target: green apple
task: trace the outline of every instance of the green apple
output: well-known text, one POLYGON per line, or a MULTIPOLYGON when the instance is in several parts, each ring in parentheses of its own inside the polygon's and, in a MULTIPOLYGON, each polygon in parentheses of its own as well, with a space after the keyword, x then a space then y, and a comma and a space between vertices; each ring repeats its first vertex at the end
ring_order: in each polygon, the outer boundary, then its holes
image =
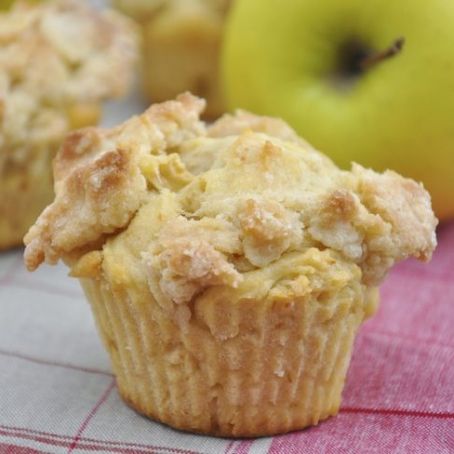
POLYGON ((9 9, 12 4, 16 0, 0 0, 0 10, 4 10, 9 9))
MULTIPOLYGON (((0 10, 6 10, 10 8, 16 0, 0 0, 0 10)), ((33 4, 38 3, 41 1, 45 1, 43 0, 27 0, 25 1, 29 4, 33 4)))
POLYGON ((444 0, 236 0, 227 24, 222 61, 222 70, 227 101, 230 108, 240 107, 259 113, 283 117, 311 143, 328 154, 341 166, 348 167, 352 160, 381 171, 390 168, 423 182, 432 195, 434 206, 439 218, 454 217, 454 1, 444 0))

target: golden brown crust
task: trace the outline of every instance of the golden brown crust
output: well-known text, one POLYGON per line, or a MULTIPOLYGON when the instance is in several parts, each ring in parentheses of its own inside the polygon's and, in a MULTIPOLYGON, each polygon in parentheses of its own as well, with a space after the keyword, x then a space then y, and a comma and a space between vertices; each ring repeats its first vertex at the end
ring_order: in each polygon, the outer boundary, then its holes
POLYGON ((204 103, 186 93, 174 101, 152 106, 146 113, 112 130, 88 129, 69 135, 55 162, 57 196, 54 203, 46 210, 26 237, 26 263, 33 270, 44 260, 51 263, 126 227, 141 209, 156 201, 152 194, 175 194, 177 210, 159 236, 143 246, 142 252, 158 257, 163 244, 173 253, 154 264, 157 274, 165 270, 167 282, 174 276, 181 284, 185 272, 192 291, 174 299, 180 301, 214 283, 215 279, 206 273, 196 277, 190 275, 199 260, 207 263, 229 282, 238 283, 238 279, 229 280, 235 273, 229 264, 236 264, 244 269, 267 266, 287 253, 313 247, 331 248, 362 268, 364 284, 376 286, 395 262, 411 255, 423 259, 428 259, 436 243, 434 231, 436 220, 430 208, 430 198, 421 186, 392 172, 379 174, 356 165, 351 172, 341 171, 328 159, 294 137, 290 129, 281 123, 240 112, 208 128, 198 119, 204 103), (180 253, 192 240, 196 243, 190 247, 192 259, 184 272, 173 267, 182 257, 180 253), (204 167, 192 165, 191 157, 200 147, 208 157, 204 167), (211 223, 217 223, 218 233, 213 237, 211 223), (273 136, 252 130, 272 130, 273 136), (192 220, 181 220, 179 213, 192 220), (224 246, 218 240, 224 236, 224 246))
POLYGON ((151 154, 158 155, 164 153, 166 149, 175 147, 183 141, 200 133, 202 126, 198 118, 199 113, 203 107, 203 102, 188 95, 182 95, 175 101, 171 101, 163 105, 154 105, 144 114, 112 130, 88 129, 76 132, 69 135, 55 161, 55 180, 56 198, 53 204, 45 210, 35 225, 30 230, 25 239, 27 245, 26 264, 31 269, 35 269, 43 260, 53 264, 61 257, 75 249, 97 240, 103 235, 112 233, 125 226, 144 201, 147 194, 147 181, 141 170, 141 159, 151 154))
POLYGON ((390 171, 380 174, 354 164, 349 180, 350 189, 335 190, 324 199, 318 214, 311 224, 309 231, 313 237, 324 244, 337 250, 361 265, 364 275, 364 281, 369 285, 376 285, 380 283, 388 269, 396 262, 410 256, 423 260, 429 260, 436 245, 435 229, 437 221, 430 207, 430 196, 421 185, 390 171))
POLYGON ((369 211, 380 216, 383 220, 391 225, 392 235, 396 248, 400 248, 400 255, 399 259, 408 254, 414 254, 415 249, 419 251, 415 258, 426 261, 430 259, 436 244, 435 228, 436 222, 434 216, 426 216, 431 210, 431 202, 430 197, 422 184, 403 177, 392 171, 387 170, 384 174, 379 175, 369 169, 365 169, 358 165, 353 165, 353 174, 358 176, 358 193, 361 201, 369 211))
POLYGON ((248 131, 260 132, 289 142, 303 143, 303 141, 289 125, 280 119, 264 116, 255 115, 249 112, 242 110, 238 110, 233 114, 226 114, 219 118, 218 120, 208 127, 208 136, 216 138, 231 136, 236 136, 248 131))

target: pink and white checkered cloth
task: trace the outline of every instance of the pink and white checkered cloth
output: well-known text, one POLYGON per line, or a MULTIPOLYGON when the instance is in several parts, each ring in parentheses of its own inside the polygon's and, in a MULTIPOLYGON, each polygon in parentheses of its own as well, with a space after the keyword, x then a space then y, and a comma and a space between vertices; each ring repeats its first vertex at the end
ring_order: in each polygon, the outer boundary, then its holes
POLYGON ((89 309, 75 280, 67 278, 65 267, 44 267, 35 274, 29 274, 22 268, 21 251, 0 255, 0 453, 112 453, 215 454, 372 453, 454 453, 454 222, 439 228, 439 248, 429 266, 410 261, 400 265, 392 272, 382 290, 382 302, 378 314, 361 328, 349 373, 340 414, 314 428, 282 436, 252 440, 227 440, 181 433, 143 418, 123 404, 118 395, 107 357, 98 339, 89 309))

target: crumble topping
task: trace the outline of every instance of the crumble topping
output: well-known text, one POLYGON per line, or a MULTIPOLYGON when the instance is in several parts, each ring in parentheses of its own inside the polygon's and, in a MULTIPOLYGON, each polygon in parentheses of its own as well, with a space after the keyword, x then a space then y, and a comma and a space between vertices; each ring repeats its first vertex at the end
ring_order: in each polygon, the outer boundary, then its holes
POLYGON ((227 261, 226 257, 216 249, 209 241, 187 237, 172 240, 163 244, 163 250, 155 260, 151 259, 145 255, 145 262, 150 266, 160 271, 159 285, 163 294, 177 304, 186 303, 205 288, 216 285, 223 285, 237 287, 242 279, 241 274, 237 272, 233 265, 227 261))
MULTIPOLYGON (((263 124, 271 121, 242 112, 226 116, 210 127, 198 120, 205 103, 189 94, 183 94, 175 100, 153 106, 142 115, 110 130, 91 128, 69 135, 56 160, 56 200, 44 212, 26 237, 25 261, 29 269, 35 269, 43 261, 54 263, 60 258, 70 261, 96 248, 110 264, 98 265, 84 271, 83 259, 75 266, 78 275, 118 268, 122 260, 127 260, 129 266, 121 272, 142 276, 158 303, 182 305, 212 288, 236 290, 243 293, 269 291, 276 296, 290 291, 317 294, 322 301, 328 280, 334 289, 347 280, 356 278, 361 290, 345 287, 345 291, 369 296, 395 262, 410 256, 427 261, 436 245, 435 228, 437 221, 430 207, 430 197, 421 185, 389 171, 380 174, 354 164, 351 171, 339 170, 329 159, 292 136, 284 123, 274 122, 272 134, 263 133, 263 124), (304 265, 297 269, 287 265, 304 256, 304 265), (261 276, 262 283, 252 286, 252 276, 261 276), (191 151, 203 150, 194 162, 191 151), (210 158, 202 164, 201 155, 210 158)), ((180 311, 181 318, 187 320, 191 312, 180 311)))
POLYGON ((269 200, 249 199, 244 201, 240 206, 237 214, 243 237, 243 248, 245 257, 255 266, 262 267, 277 259, 292 246, 295 248, 302 243, 303 227, 300 221, 298 213, 285 209, 282 205, 275 201, 269 200))
POLYGON ((100 12, 77 0, 58 0, 32 5, 18 1, 9 11, 0 13, 0 173, 7 165, 14 166, 22 165, 44 150, 56 148, 69 129, 95 123, 100 115, 98 102, 105 99, 123 95, 132 81, 132 68, 137 56, 137 39, 135 29, 129 20, 111 11, 100 12))

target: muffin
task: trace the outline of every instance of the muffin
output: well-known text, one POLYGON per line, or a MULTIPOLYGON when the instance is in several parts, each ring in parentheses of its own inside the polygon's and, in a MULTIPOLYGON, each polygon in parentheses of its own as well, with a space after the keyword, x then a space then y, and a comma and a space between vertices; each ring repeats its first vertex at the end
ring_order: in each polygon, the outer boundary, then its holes
POLYGON ((205 112, 207 117, 217 117, 224 111, 219 79, 219 56, 225 18, 230 0, 113 0, 114 4, 122 11, 134 18, 140 23, 143 34, 143 85, 146 96, 153 102, 159 102, 171 99, 183 91, 189 90, 195 94, 207 99, 207 108, 205 112))
POLYGON ((131 21, 112 11, 98 12, 82 1, 59 0, 34 6, 26 2, 17 2, 11 10, 0 15, 0 249, 21 245, 23 236, 43 209, 53 198, 51 161, 66 135, 72 129, 97 123, 101 113, 100 102, 106 99, 123 95, 130 84, 133 73, 133 64, 137 57, 137 40, 135 27, 131 21))
POLYGON ((410 256, 428 261, 436 245, 435 220, 429 196, 422 186, 391 171, 380 174, 354 163, 350 172, 338 169, 327 157, 310 147, 282 121, 241 112, 225 116, 210 126, 199 120, 205 102, 186 93, 173 101, 154 105, 142 115, 112 129, 89 128, 69 134, 55 161, 56 198, 26 235, 25 263, 33 271, 43 262, 53 264, 63 258, 73 277, 79 278, 93 310, 99 332, 110 355, 120 394, 131 407, 147 416, 179 429, 222 436, 249 437, 282 433, 310 426, 337 413, 355 335, 361 322, 376 311, 378 300, 377 288, 393 264, 410 256))

